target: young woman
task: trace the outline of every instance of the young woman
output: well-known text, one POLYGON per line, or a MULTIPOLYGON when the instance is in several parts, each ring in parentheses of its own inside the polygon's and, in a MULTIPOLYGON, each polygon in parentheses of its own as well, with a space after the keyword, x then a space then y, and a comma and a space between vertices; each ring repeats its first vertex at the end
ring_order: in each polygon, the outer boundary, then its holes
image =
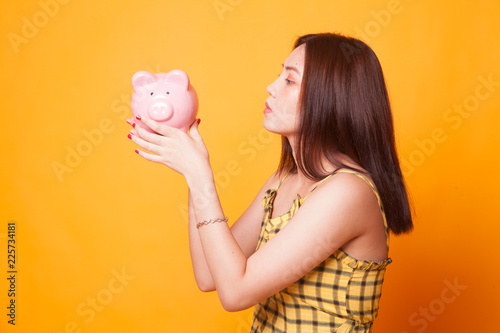
POLYGON ((281 160, 277 171, 271 175, 246 211, 229 228, 217 194, 207 151, 198 130, 199 120, 193 123, 188 134, 147 119, 130 119, 129 123, 134 126, 129 137, 140 147, 151 152, 136 150, 146 160, 162 163, 183 175, 189 187, 189 229, 191 254, 195 277, 199 288, 204 291, 216 290, 224 308, 231 312, 256 306, 251 332, 369 332, 378 311, 384 272, 391 261, 388 257, 389 232, 400 234, 412 230, 412 220, 406 191, 396 152, 392 116, 382 70, 374 52, 361 41, 336 34, 315 34, 300 37, 283 65, 283 73, 266 89, 269 94, 264 112, 265 118, 263 124, 266 129, 282 136, 281 160), (158 133, 153 135, 136 125, 140 121, 158 133))

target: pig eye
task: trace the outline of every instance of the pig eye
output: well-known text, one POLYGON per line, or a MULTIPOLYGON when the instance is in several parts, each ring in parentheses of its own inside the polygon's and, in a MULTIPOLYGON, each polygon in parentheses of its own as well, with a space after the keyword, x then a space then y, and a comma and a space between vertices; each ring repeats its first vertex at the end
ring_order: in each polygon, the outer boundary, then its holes
POLYGON ((155 92, 151 92, 150 95, 152 96, 154 93, 155 92))
POLYGON ((169 91, 167 91, 166 94, 169 95, 169 91))

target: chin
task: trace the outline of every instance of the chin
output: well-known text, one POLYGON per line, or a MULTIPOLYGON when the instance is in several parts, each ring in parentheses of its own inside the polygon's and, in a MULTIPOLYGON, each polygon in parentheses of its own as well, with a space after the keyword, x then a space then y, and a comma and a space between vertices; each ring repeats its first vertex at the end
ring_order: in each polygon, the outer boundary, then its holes
POLYGON ((263 122, 263 127, 270 132, 278 134, 282 134, 278 132, 277 131, 276 126, 272 126, 274 125, 266 118, 263 122))
POLYGON ((287 138, 290 134, 289 131, 283 131, 283 129, 278 127, 267 124, 264 122, 263 126, 267 131, 278 135, 287 136, 287 138))

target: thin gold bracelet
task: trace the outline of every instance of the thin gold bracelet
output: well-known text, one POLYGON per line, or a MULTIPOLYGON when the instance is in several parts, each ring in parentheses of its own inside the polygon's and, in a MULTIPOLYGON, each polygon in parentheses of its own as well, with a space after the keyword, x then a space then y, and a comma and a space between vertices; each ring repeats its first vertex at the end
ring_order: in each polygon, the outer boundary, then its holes
POLYGON ((196 228, 198 229, 202 226, 207 225, 212 223, 221 222, 226 222, 228 221, 228 217, 224 217, 226 218, 220 218, 207 220, 199 222, 196 224, 196 228))

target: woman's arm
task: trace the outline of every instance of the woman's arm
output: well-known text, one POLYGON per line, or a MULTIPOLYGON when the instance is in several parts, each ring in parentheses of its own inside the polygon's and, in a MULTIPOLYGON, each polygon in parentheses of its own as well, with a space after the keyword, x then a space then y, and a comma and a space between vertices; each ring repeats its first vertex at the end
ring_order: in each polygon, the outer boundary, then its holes
MULTIPOLYGON (((258 250, 248 257, 226 223, 215 223, 199 227, 198 233, 205 259, 223 307, 229 311, 243 310, 254 305, 288 286, 310 271, 345 243, 352 239, 361 237, 376 224, 381 224, 381 215, 376 197, 364 181, 353 175, 347 174, 340 174, 331 178, 311 194, 290 222, 278 233, 258 250)), ((167 128, 144 118, 144 123, 163 136, 153 134, 136 127, 138 137, 133 137, 133 142, 155 154, 151 154, 140 151, 140 155, 149 160, 162 163, 185 176, 191 193, 194 213, 198 221, 223 218, 224 214, 217 195, 213 175, 208 160, 208 155, 195 125, 191 129, 189 135, 167 128)))
MULTIPOLYGON (((263 214, 263 208, 261 203, 266 191, 278 182, 276 178, 273 174, 266 182, 260 190, 244 213, 236 220, 230 229, 239 246, 247 258, 254 253, 257 245, 263 214)), ((188 208, 189 206, 189 233, 190 251, 195 279, 200 290, 207 292, 215 290, 215 285, 205 259, 198 231, 195 226, 200 219, 196 219, 191 191, 189 191, 188 208)))
MULTIPOLYGON (((327 182, 311 194, 290 222, 278 233, 257 251, 247 258, 241 249, 225 223, 216 223, 201 227, 198 231, 207 262, 223 307, 229 311, 239 311, 252 306, 285 288, 309 272, 345 243, 354 238, 360 236, 369 229, 367 223, 373 223, 374 215, 381 224, 378 203, 373 193, 364 181, 353 175, 347 174, 340 174, 327 182)), ((218 201, 213 178, 208 174, 199 173, 198 177, 188 182, 194 198, 199 197, 199 205, 195 199, 194 211, 199 220, 207 220, 225 216, 218 201)))
POLYGON ((199 236, 198 231, 196 228, 196 218, 193 205, 191 192, 189 190, 188 201, 188 227, 190 252, 195 280, 199 289, 205 292, 214 291, 215 287, 214 283, 205 259, 199 236))
MULTIPOLYGON (((248 257, 255 252, 258 240, 263 214, 263 209, 261 203, 266 191, 272 186, 276 185, 278 180, 273 174, 261 188, 247 209, 234 223, 231 228, 231 231, 244 254, 248 257)), ((198 231, 196 227, 197 219, 194 209, 192 193, 189 190, 188 201, 188 229, 191 258, 195 280, 200 290, 207 292, 215 290, 215 285, 206 262, 198 231)), ((135 129, 130 132, 135 136, 131 139, 137 141, 141 139, 135 129)), ((132 125, 138 120, 132 119, 127 119, 128 124, 132 125)), ((149 125, 155 126, 153 121, 149 125)), ((163 163, 162 161, 155 160, 153 161, 163 163)), ((152 155, 148 155, 150 160, 152 155)), ((155 149, 159 154, 158 148, 155 149)), ((146 154, 141 151, 140 154, 146 154)))

